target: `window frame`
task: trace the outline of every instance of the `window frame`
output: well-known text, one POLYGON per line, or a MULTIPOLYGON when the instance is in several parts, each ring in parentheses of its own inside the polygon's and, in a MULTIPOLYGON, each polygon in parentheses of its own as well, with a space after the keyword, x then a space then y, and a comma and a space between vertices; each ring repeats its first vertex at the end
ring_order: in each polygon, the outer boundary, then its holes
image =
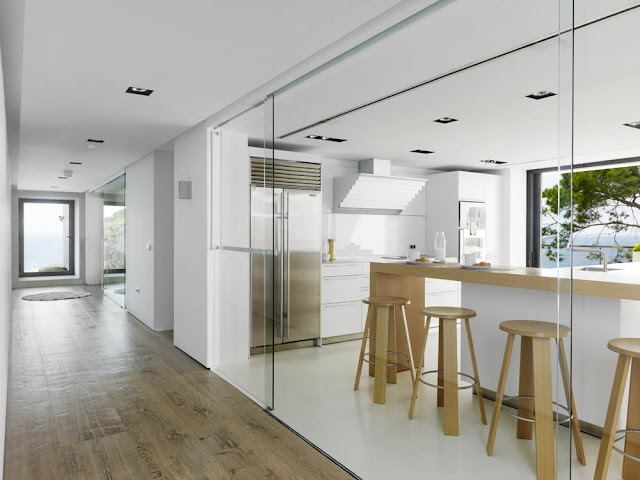
POLYGON ((43 199, 19 198, 19 210, 18 214, 19 228, 19 278, 38 277, 69 276, 75 276, 75 258, 76 254, 75 243, 76 232, 75 213, 75 200, 57 199, 43 199), (40 272, 24 272, 24 203, 59 204, 64 204, 68 205, 69 211, 69 237, 68 241, 69 255, 69 269, 66 271, 40 272))
POLYGON ((541 239, 540 218, 541 196, 541 174, 551 172, 566 173, 587 168, 600 167, 603 169, 629 166, 640 162, 640 157, 633 157, 629 158, 602 161, 557 167, 555 167, 527 170, 527 198, 526 202, 527 206, 526 223, 526 267, 540 268, 541 239))

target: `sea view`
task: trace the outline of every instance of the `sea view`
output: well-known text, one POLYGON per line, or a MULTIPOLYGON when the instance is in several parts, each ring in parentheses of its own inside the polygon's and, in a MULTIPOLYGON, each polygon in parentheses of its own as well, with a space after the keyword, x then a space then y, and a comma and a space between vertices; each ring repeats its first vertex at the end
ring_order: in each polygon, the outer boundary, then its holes
POLYGON ((24 253, 24 271, 37 271, 40 269, 52 266, 63 266, 63 242, 60 235, 53 236, 41 235, 32 235, 25 236, 24 253))

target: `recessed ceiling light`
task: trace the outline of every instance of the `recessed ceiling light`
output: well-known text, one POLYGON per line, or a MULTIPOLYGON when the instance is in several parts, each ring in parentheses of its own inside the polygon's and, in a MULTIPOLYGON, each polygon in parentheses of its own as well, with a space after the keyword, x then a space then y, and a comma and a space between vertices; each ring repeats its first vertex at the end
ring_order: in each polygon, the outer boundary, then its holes
POLYGON ((484 160, 480 160, 480 162, 485 163, 497 165, 500 165, 508 163, 509 162, 503 161, 490 159, 486 159, 484 160))
POLYGON ((546 98, 553 96, 557 95, 556 94, 552 92, 544 90, 537 92, 527 95, 527 97, 533 99, 538 100, 546 98))
POLYGON ((52 185, 50 188, 58 189, 60 187, 58 186, 52 185))
POLYGON ((633 128, 640 129, 640 121, 635 121, 633 122, 625 123, 624 126, 632 127, 633 128))
POLYGON ((311 134, 311 135, 306 136, 305 138, 313 139, 326 141, 335 142, 339 143, 347 141, 346 139, 342 139, 330 137, 311 134))
POLYGON ((102 144, 106 141, 102 139, 94 139, 90 138, 86 140, 88 141, 87 142, 93 143, 102 144))
POLYGON ((81 165, 82 163, 83 162, 78 162, 70 161, 69 164, 76 165, 81 165))
POLYGON ((432 151, 425 150, 419 149, 415 149, 417 150, 413 150, 409 153, 429 154, 435 153, 432 151))
POLYGON ((457 121, 457 119, 450 117, 444 117, 434 120, 434 122, 444 124, 452 123, 457 121))
POLYGON ((153 92, 153 90, 144 88, 134 87, 128 87, 126 91, 126 93, 147 96, 151 95, 153 92))

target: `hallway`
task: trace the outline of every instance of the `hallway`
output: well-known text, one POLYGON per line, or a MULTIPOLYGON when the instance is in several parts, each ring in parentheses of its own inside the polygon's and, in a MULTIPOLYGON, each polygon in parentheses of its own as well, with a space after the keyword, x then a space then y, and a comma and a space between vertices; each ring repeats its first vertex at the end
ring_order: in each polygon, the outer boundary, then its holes
POLYGON ((328 478, 343 479, 351 477, 268 415, 238 391, 173 346, 169 332, 162 334, 153 332, 108 299, 96 288, 84 287, 94 295, 78 300, 27 303, 20 298, 27 293, 69 289, 78 287, 58 287, 54 289, 13 290, 8 407, 4 475, 8 479, 137 479, 155 478, 194 479, 328 478))

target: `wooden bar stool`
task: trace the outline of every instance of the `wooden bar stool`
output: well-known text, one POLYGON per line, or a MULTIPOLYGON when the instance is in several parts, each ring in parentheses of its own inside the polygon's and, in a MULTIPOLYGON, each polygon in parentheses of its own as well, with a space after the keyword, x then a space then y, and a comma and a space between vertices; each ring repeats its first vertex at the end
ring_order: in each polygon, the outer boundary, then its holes
POLYGON ((611 395, 601 441, 594 480, 606 480, 612 449, 624 455, 622 478, 628 480, 640 478, 640 338, 619 338, 608 341, 608 348, 619 354, 611 395), (621 405, 630 368, 631 368, 631 375, 628 404, 627 429, 616 431, 621 405), (614 442, 625 439, 624 451, 615 446, 614 442), (623 435, 617 439, 613 438, 619 433, 623 435))
POLYGON ((410 363, 411 367, 411 377, 413 382, 414 368, 413 357, 404 307, 411 302, 406 298, 386 296, 387 297, 368 297, 363 299, 363 303, 368 305, 368 309, 355 382, 354 389, 358 391, 363 362, 374 364, 374 403, 385 404, 387 376, 388 369, 392 370, 392 378, 394 378, 398 366, 410 363), (395 351, 395 323, 398 309, 401 313, 405 336, 409 351, 408 355, 395 351), (365 352, 367 340, 371 329, 371 325, 374 318, 376 323, 375 350, 370 352, 365 352), (388 361, 389 354, 395 355, 397 361, 393 362, 388 361), (399 362, 399 357, 408 358, 404 361, 399 362), (373 361, 366 358, 373 355, 373 361))
POLYGON ((499 328, 508 333, 507 341, 495 401, 487 446, 487 454, 492 457, 499 418, 504 398, 518 398, 518 415, 513 415, 505 409, 505 413, 515 416, 518 420, 517 429, 517 439, 532 439, 533 422, 535 426, 536 458, 537 479, 555 479, 555 458, 553 404, 568 411, 576 449, 578 458, 583 466, 586 462, 575 402, 571 391, 569 371, 564 344, 562 339, 570 335, 570 328, 550 322, 522 320, 503 321, 499 328), (554 402, 552 396, 551 355, 550 349, 551 339, 555 339, 559 347, 560 366, 566 398, 571 400, 571 410, 554 402), (521 348, 519 390, 519 396, 505 397, 504 393, 515 335, 521 336, 521 348))
POLYGON ((413 390, 409 414, 409 418, 412 419, 419 386, 420 382, 439 389, 437 395, 437 407, 444 407, 444 435, 459 435, 458 408, 458 390, 471 388, 475 385, 477 389, 480 410, 482 421, 486 426, 487 422, 472 338, 469 319, 476 316, 476 312, 471 309, 441 306, 423 308, 420 313, 426 317, 425 327, 416 374, 414 379, 413 390), (438 370, 424 372, 420 375, 420 370, 423 363, 430 324, 432 317, 440 319, 438 358, 438 370), (464 320, 474 373, 473 377, 467 374, 458 372, 457 359, 457 319, 464 320), (422 376, 431 373, 438 373, 438 385, 432 384, 422 380, 422 376), (473 381, 469 386, 458 387, 458 375, 465 377, 473 381))

